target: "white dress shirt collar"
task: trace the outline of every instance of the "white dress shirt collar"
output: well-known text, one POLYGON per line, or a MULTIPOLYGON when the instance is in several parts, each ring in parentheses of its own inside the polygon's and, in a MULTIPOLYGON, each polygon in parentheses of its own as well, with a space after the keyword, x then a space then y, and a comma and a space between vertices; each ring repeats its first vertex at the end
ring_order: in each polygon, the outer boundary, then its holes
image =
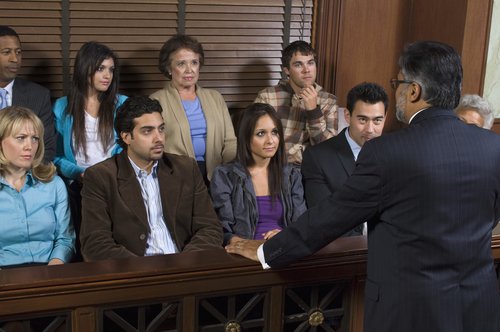
POLYGON ((13 89, 14 81, 16 80, 12 80, 9 84, 6 85, 3 89, 7 91, 7 104, 8 106, 12 106, 13 89))
POLYGON ((354 156, 354 160, 356 161, 358 156, 361 149, 361 146, 360 146, 350 137, 349 132, 349 127, 347 127, 345 133, 346 138, 349 145, 354 156))

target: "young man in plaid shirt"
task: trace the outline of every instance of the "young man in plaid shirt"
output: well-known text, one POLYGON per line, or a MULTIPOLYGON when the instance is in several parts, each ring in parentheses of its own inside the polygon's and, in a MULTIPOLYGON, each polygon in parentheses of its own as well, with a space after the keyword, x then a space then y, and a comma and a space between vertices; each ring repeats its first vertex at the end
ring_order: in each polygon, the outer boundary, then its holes
POLYGON ((259 92, 255 102, 267 103, 274 107, 283 123, 285 146, 287 152, 288 162, 292 164, 300 165, 302 161, 302 152, 306 148, 326 140, 336 135, 338 131, 338 119, 336 97, 322 90, 322 87, 315 83, 317 69, 314 49, 305 41, 295 41, 285 48, 282 53, 282 67, 288 78, 280 81, 277 86, 265 88, 259 92))

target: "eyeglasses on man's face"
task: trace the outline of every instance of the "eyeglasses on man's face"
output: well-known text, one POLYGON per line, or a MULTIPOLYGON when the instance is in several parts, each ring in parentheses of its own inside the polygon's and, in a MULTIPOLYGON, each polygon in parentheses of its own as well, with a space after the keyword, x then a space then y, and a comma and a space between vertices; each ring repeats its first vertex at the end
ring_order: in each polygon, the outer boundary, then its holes
POLYGON ((409 80, 391 79, 390 82, 391 86, 393 89, 397 89, 400 84, 410 84, 415 82, 410 80, 409 80))

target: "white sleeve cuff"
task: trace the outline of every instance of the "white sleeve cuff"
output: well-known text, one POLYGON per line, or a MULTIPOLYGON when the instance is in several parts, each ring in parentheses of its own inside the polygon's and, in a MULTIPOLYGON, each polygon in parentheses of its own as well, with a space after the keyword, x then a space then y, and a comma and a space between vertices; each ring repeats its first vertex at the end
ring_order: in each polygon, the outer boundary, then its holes
POLYGON ((265 258, 263 248, 263 244, 262 244, 258 247, 257 254, 258 258, 264 270, 265 269, 270 269, 271 267, 265 262, 265 258))

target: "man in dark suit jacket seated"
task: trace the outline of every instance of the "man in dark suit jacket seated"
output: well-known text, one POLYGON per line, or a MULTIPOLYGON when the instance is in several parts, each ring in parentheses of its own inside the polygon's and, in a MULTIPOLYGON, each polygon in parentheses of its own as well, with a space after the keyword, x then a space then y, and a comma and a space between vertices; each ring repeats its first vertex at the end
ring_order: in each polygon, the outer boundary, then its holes
POLYGON ((162 109, 159 103, 146 97, 131 97, 118 109, 115 121, 115 128, 119 136, 119 144, 124 148, 123 152, 87 169, 83 180, 82 199, 82 223, 80 236, 84 260, 89 261, 137 256, 159 255, 220 247, 222 246, 222 229, 212 206, 209 194, 196 162, 188 157, 164 153, 165 134, 164 130, 165 126, 161 113, 162 109))
MULTIPOLYGON (((377 84, 364 82, 353 87, 347 95, 347 106, 343 113, 348 126, 338 135, 316 145, 308 147, 304 152, 301 168, 305 190, 306 203, 310 209, 322 200, 337 191, 344 183, 354 170, 357 157, 364 143, 382 134, 388 102, 388 97, 384 89, 377 84)), ((363 224, 347 232, 344 236, 363 235, 363 224)))
POLYGON ((48 89, 30 81, 17 77, 19 71, 21 67, 22 53, 20 39, 16 31, 7 26, 0 26, 0 109, 9 106, 21 106, 30 109, 41 119, 44 126, 45 161, 52 161, 55 155, 56 145, 56 134, 54 125, 53 114, 51 108, 50 93, 48 89), (5 99, 4 103, 1 99, 5 99))
POLYGON ((453 112, 461 97, 462 68, 459 54, 451 47, 440 42, 420 41, 407 46, 399 60, 400 71, 391 84, 395 90, 397 118, 410 126, 396 132, 384 135, 365 143, 358 157, 354 172, 337 192, 306 212, 294 223, 264 243, 257 240, 241 240, 226 247, 227 252, 240 254, 274 268, 281 267, 316 251, 362 222, 368 221, 368 256, 365 292, 364 331, 389 332, 395 331, 484 332, 500 332, 500 293, 491 252, 492 231, 500 218, 500 136, 488 130, 465 124, 453 112))

